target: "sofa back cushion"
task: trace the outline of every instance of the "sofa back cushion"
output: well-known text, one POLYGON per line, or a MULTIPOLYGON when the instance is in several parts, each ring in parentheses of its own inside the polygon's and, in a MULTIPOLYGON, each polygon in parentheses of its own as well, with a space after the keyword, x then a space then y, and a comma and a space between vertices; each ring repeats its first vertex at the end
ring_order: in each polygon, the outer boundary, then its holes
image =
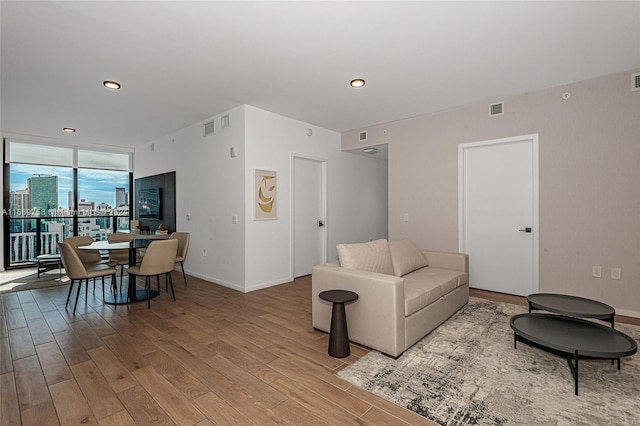
POLYGON ((422 267, 428 266, 428 261, 419 249, 414 244, 411 240, 407 239, 389 242, 389 247, 395 276, 402 276, 422 267))
POLYGON ((394 274, 394 270, 387 240, 383 239, 378 240, 365 243, 345 244, 337 244, 337 251, 341 266, 350 269, 355 269, 392 275, 394 274))

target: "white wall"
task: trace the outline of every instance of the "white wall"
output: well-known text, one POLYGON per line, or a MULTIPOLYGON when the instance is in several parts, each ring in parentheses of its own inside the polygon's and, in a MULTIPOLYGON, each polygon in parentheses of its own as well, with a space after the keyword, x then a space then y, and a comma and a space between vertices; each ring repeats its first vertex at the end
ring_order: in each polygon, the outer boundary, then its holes
POLYGON ((239 107, 229 111, 231 126, 223 129, 220 125, 220 116, 215 116, 215 134, 203 138, 203 123, 209 119, 156 140, 137 149, 134 155, 134 178, 138 178, 172 171, 176 171, 176 222, 177 230, 191 233, 190 247, 185 266, 186 273, 239 290, 244 290, 244 249, 245 233, 242 223, 245 215, 244 198, 244 107, 239 107), (236 147, 238 157, 232 159, 229 152, 232 146, 236 147), (231 221, 232 214, 238 216, 239 224, 233 225, 231 221), (189 212, 192 216, 189 222, 186 217, 189 212), (149 150, 152 143, 155 151, 149 150), (208 256, 202 255, 205 249, 208 256))
MULTIPOLYGON (((458 250, 458 212, 457 152, 458 144, 535 133, 539 134, 539 244, 539 291, 581 295, 611 304, 621 314, 640 316, 640 287, 638 283, 640 266, 640 91, 632 91, 632 75, 638 69, 505 99, 505 115, 488 117, 489 102, 374 126, 368 129, 368 144, 389 143, 389 238, 412 237, 421 247, 445 250, 458 250), (611 280, 610 267, 622 267, 622 280, 611 280), (592 265, 603 266, 603 278, 591 277, 592 265), (409 213, 410 222, 403 222, 402 214, 409 213), (563 93, 571 93, 570 99, 563 99, 563 93)), ((358 129, 342 134, 342 149, 358 148, 358 129)))
POLYGON ((153 141, 154 151, 150 150, 151 142, 137 149, 134 156, 134 178, 176 171, 177 230, 191 232, 191 244, 185 267, 189 274, 242 291, 251 291, 292 280, 291 187, 291 161, 294 154, 327 160, 327 204, 328 260, 337 259, 335 245, 341 242, 352 242, 387 237, 388 217, 387 162, 342 152, 340 148, 340 134, 246 105, 230 110, 231 128, 220 129, 220 116, 216 116, 216 134, 202 138, 202 122, 153 141), (278 220, 254 222, 252 210, 253 171, 257 168, 278 171, 278 220), (238 158, 229 158, 230 146, 236 146, 238 158), (231 215, 238 215, 238 225, 231 225, 231 215), (313 130, 313 136, 306 136, 307 127, 313 130), (186 220, 186 213, 192 213, 191 221, 186 220), (208 249, 207 257, 202 256, 203 249, 208 249))
POLYGON ((336 260, 336 244, 387 237, 387 207, 388 203, 387 162, 342 152, 340 148, 340 134, 247 105, 245 110, 246 128, 245 204, 252 207, 253 169, 274 170, 278 172, 278 221, 253 221, 251 210, 246 213, 246 290, 249 291, 292 280, 291 158, 294 154, 327 160, 327 204, 328 260, 336 260), (312 128, 313 136, 307 136, 306 128, 312 128))

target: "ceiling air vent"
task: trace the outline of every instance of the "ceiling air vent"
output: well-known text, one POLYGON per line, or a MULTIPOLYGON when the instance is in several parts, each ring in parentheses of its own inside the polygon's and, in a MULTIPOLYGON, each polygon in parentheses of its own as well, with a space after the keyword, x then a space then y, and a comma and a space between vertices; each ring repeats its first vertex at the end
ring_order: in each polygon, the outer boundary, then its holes
POLYGON ((504 102, 500 102, 498 103, 494 103, 489 105, 490 109, 490 116, 494 116, 503 115, 504 113, 504 102))
POLYGON ((213 120, 207 123, 204 123, 203 128, 204 128, 203 137, 205 137, 214 134, 215 126, 215 121, 213 120))
POLYGON ((640 73, 639 73, 632 75, 632 91, 636 91, 640 90, 640 73))
POLYGON ((363 131, 359 132, 359 141, 362 142, 367 141, 367 131, 363 131))

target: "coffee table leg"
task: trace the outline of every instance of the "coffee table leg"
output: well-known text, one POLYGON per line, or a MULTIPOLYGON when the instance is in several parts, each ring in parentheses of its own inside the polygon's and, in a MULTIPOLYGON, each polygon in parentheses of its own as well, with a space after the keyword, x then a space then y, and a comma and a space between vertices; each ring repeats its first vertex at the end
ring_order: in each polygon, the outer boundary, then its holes
POLYGON ((350 355, 350 351, 345 309, 345 303, 333 302, 330 332, 328 354, 337 358, 343 358, 350 355))

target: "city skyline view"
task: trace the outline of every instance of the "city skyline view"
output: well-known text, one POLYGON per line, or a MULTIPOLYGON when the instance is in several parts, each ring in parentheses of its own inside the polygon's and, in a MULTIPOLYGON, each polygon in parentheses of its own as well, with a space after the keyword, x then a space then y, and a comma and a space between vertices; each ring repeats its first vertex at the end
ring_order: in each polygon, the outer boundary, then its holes
MULTIPOLYGON (((78 200, 85 200, 97 206, 103 203, 116 208, 116 187, 124 188, 129 193, 129 176, 127 172, 95 169, 84 169, 78 168, 78 200)), ((62 167, 11 163, 10 168, 10 192, 14 192, 27 189, 29 178, 39 175, 52 175, 58 177, 58 208, 69 209, 68 194, 73 191, 73 167, 62 167)))

